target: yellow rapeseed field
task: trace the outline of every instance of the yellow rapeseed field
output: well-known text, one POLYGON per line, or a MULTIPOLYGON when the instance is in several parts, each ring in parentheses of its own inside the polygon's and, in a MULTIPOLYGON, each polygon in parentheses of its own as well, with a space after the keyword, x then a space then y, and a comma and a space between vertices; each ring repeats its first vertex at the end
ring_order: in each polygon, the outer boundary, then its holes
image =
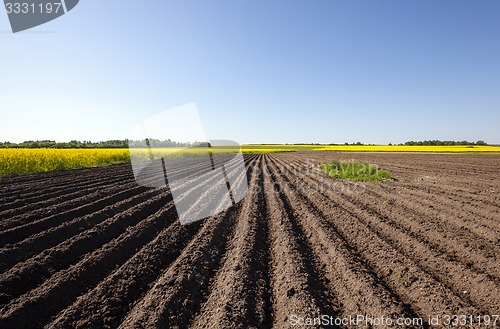
MULTIPOLYGON (((125 148, 119 149, 52 149, 0 148, 0 177, 30 174, 40 172, 45 172, 81 168, 91 168, 91 167, 130 162, 130 150, 125 148)), ((327 151, 350 152, 407 152, 470 153, 474 152, 491 153, 500 152, 500 146, 409 146, 396 145, 392 146, 366 145, 297 145, 289 144, 285 145, 274 144, 270 145, 241 145, 242 153, 269 153, 303 151, 327 151)), ((165 156, 203 155, 208 152, 205 148, 161 148, 152 150, 154 158, 165 156)), ((134 158, 149 158, 152 154, 146 149, 134 149, 134 158)), ((225 152, 221 148, 215 152, 225 152)), ((233 148, 227 152, 235 152, 233 148)))
POLYGON ((448 153, 487 152, 500 152, 500 147, 496 146, 485 146, 481 145, 467 146, 425 146, 389 145, 337 145, 339 146, 331 145, 326 146, 321 146, 313 148, 314 151, 333 151, 356 152, 421 152, 444 153, 448 153))
POLYGON ((26 148, 12 149, 9 148, 5 149, 0 149, 0 177, 4 176, 23 175, 35 173, 81 168, 87 168, 112 164, 122 163, 126 163, 130 161, 128 149, 24 149, 26 148))
MULTIPOLYGON (((0 177, 22 175, 30 174, 34 173, 56 171, 81 168, 85 168, 130 162, 130 152, 128 148, 114 149, 62 149, 42 148, 38 149, 20 148, 0 148, 0 177)), ((151 157, 155 158, 198 155, 205 155, 209 151, 205 148, 155 148, 151 150, 138 148, 132 150, 133 159, 147 159, 151 157)), ((234 149, 217 149, 217 152, 234 152, 234 149)))

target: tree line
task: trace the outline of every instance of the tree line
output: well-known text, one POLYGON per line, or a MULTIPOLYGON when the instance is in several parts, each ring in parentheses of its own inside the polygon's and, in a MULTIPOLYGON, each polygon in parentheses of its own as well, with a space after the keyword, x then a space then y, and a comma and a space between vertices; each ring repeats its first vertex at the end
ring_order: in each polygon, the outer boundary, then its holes
MULTIPOLYGON (((75 140, 68 142, 58 142, 49 140, 33 141, 25 141, 20 143, 0 142, 0 148, 78 148, 118 148, 139 147, 143 147, 145 142, 152 147, 194 147, 209 146, 209 142, 195 142, 191 143, 185 142, 177 142, 169 139, 165 140, 153 139, 139 141, 126 139, 124 140, 112 140, 95 142, 87 141, 79 141, 75 140)), ((485 141, 479 140, 475 142, 463 141, 451 141, 429 140, 422 141, 406 141, 408 142, 397 144, 399 145, 416 146, 451 146, 488 145, 485 141)), ((365 144, 358 142, 350 144, 346 142, 344 145, 375 145, 373 144, 365 144)), ((316 143, 310 144, 284 144, 287 145, 323 145, 316 143)), ((342 145, 340 144, 330 143, 329 145, 342 145)), ((259 144, 263 145, 267 144, 259 144)))
POLYGON ((126 140, 112 140, 95 142, 89 141, 79 141, 75 140, 68 142, 58 142, 50 140, 32 141, 25 141, 20 143, 0 142, 0 148, 55 148, 62 149, 77 148, 75 149, 84 148, 94 149, 97 148, 111 148, 144 147, 145 143, 153 147, 197 147, 210 145, 206 142, 196 142, 192 143, 184 142, 178 142, 170 140, 149 139, 140 141, 124 139, 126 140))
POLYGON ((487 145, 487 143, 481 140, 475 141, 477 142, 461 141, 450 141, 430 140, 426 140, 422 141, 409 141, 404 143, 404 145, 408 145, 413 146, 411 145, 426 146, 460 146, 479 145, 487 145))

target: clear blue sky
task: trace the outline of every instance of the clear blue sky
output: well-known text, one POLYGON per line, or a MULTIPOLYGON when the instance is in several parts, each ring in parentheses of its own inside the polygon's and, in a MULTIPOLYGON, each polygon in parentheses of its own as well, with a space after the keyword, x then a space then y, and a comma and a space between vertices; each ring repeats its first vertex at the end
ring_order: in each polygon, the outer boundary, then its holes
POLYGON ((83 0, 75 9, 58 19, 24 33, 12 34, 5 12, 0 10, 0 141, 20 141, 32 139, 52 139, 60 141, 123 139, 134 124, 151 115, 187 103, 196 102, 208 137, 214 139, 230 139, 243 143, 345 142, 386 143, 430 139, 455 140, 483 140, 500 145, 500 1, 422 0, 336 1, 332 0, 296 1, 289 0, 163 1, 83 0))

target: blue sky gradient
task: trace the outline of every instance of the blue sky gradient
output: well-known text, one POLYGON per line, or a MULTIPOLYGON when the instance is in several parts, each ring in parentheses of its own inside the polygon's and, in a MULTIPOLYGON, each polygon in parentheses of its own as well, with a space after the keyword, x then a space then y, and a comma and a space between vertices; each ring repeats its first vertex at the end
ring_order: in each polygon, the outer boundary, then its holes
POLYGON ((133 125, 154 114, 187 103, 196 102, 208 137, 212 139, 229 139, 244 143, 287 143, 308 142, 331 143, 356 142, 383 144, 426 139, 457 140, 481 140, 500 145, 500 1, 422 0, 333 1, 327 0, 303 1, 278 0, 272 1, 116 1, 84 0, 70 12, 58 19, 28 31, 12 35, 6 13, 0 10, 0 141, 20 142, 25 140, 50 139, 58 141, 124 139, 133 125))

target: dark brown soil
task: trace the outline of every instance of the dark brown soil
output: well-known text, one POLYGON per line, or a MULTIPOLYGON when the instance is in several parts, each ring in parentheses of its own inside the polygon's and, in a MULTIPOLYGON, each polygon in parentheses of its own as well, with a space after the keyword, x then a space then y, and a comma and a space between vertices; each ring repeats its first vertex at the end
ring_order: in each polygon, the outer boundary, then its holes
MULTIPOLYGON (((184 226, 179 224, 170 192, 167 188, 145 188, 135 184, 130 166, 124 165, 3 179, 0 183, 0 328, 289 328, 291 315, 311 318, 327 315, 340 319, 361 314, 379 318, 423 318, 423 327, 429 327, 428 316, 463 315, 478 316, 500 314, 500 157, 483 155, 366 153, 287 153, 283 154, 245 156, 249 188, 247 196, 235 206, 215 216, 184 226), (360 160, 375 164, 391 173, 397 180, 381 183, 353 183, 332 180, 316 168, 318 164, 329 159, 360 160)), ((460 327, 480 328, 476 321, 460 327)))

